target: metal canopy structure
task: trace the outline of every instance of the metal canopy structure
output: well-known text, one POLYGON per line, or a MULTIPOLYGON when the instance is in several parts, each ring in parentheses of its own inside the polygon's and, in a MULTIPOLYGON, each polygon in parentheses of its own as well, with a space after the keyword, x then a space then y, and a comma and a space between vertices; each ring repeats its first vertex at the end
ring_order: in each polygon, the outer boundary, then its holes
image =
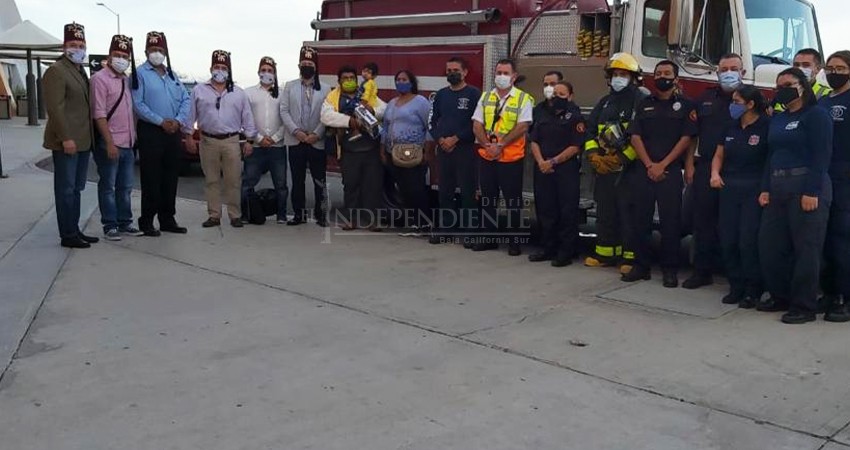
POLYGON ((28 125, 38 125, 38 119, 46 117, 43 105, 41 91, 41 60, 54 60, 60 57, 62 53, 63 42, 59 39, 48 33, 29 20, 25 20, 4 32, 0 36, 0 58, 11 59, 27 59, 27 65, 26 88, 27 86, 28 120, 28 125), (38 80, 33 72, 33 58, 37 61, 38 80))

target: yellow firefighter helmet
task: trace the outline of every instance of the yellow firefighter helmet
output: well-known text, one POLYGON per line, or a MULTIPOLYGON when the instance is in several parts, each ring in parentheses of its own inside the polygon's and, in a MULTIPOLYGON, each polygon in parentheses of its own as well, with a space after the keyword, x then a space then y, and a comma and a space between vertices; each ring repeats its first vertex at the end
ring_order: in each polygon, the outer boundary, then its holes
POLYGON ((638 62, 635 57, 628 53, 620 52, 612 55, 607 64, 605 70, 610 75, 611 71, 618 69, 625 70, 633 73, 638 76, 641 74, 641 69, 638 62))

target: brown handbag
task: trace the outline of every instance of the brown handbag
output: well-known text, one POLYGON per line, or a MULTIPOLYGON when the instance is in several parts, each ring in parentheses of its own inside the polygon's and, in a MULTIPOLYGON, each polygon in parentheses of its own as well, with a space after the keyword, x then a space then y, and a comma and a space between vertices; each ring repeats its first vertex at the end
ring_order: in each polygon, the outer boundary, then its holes
MULTIPOLYGON (((393 165, 402 168, 412 168, 422 164, 424 157, 424 145, 409 143, 398 144, 392 143, 391 148, 392 161, 393 165)), ((394 105, 393 117, 388 132, 391 140, 392 138, 392 129, 396 119, 398 104, 394 105)))

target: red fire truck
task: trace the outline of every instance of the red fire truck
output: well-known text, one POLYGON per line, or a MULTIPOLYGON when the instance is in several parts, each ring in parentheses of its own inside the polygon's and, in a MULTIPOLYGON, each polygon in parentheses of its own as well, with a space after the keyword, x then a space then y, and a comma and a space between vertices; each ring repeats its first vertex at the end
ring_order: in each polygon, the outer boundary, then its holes
MULTIPOLYGON (((682 67, 682 82, 685 94, 695 98, 703 90, 718 83, 715 65, 723 54, 734 51, 742 55, 745 63, 746 81, 768 89, 774 85, 776 75, 789 64, 797 51, 804 48, 822 49, 814 8, 808 0, 614 0, 605 0, 430 0, 426 2, 389 0, 324 0, 319 17, 311 23, 316 33, 315 41, 305 43, 319 49, 322 55, 321 74, 323 82, 336 85, 336 70, 345 63, 359 67, 368 62, 376 62, 381 69, 377 81, 382 99, 389 100, 394 89, 393 74, 402 69, 411 69, 420 79, 420 89, 425 96, 447 85, 444 73, 445 61, 451 56, 461 56, 472 64, 468 81, 485 89, 491 88, 496 60, 507 57, 515 59, 525 80, 520 86, 538 98, 542 96, 541 76, 548 70, 561 70, 576 89, 575 101, 584 108, 590 108, 608 90, 602 71, 610 54, 621 51, 634 54, 649 79, 656 62, 671 58, 682 67)), ((526 187, 529 194, 532 176, 526 176, 526 187)))

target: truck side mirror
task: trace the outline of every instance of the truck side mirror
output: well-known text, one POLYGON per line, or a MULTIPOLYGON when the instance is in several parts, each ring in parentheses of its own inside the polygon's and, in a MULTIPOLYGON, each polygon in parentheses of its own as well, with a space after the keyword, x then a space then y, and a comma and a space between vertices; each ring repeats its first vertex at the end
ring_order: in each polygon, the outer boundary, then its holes
POLYGON ((694 0, 671 0, 667 33, 669 49, 677 50, 682 49, 687 50, 691 50, 693 43, 694 32, 693 28, 694 16, 694 0))

